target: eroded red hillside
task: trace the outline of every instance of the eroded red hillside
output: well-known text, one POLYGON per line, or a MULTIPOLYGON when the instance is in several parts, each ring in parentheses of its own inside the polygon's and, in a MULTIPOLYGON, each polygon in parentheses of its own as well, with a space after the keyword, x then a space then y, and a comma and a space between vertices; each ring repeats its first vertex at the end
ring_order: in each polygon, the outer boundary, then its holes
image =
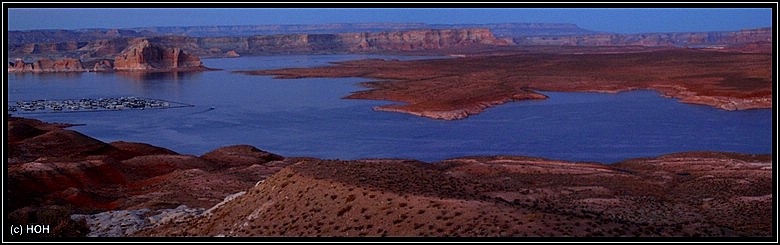
POLYGON ((178 154, 170 150, 146 144, 119 141, 108 144, 74 131, 65 128, 72 125, 47 123, 32 119, 9 117, 8 122, 8 139, 6 207, 11 217, 28 217, 27 213, 53 206, 70 206, 74 212, 93 212, 119 209, 172 208, 182 205, 197 208, 211 207, 233 192, 253 186, 257 182, 290 164, 282 157, 261 151, 251 146, 233 146, 218 149, 201 157, 178 154), (265 153, 266 158, 254 158, 249 161, 238 161, 237 156, 252 154, 246 157, 260 156, 265 153))
POLYGON ((206 213, 147 229, 135 234, 141 236, 506 236, 609 236, 675 236, 770 236, 772 232, 772 208, 772 163, 769 156, 705 152, 692 152, 645 159, 635 159, 612 165, 558 161, 537 158, 500 156, 459 158, 431 164, 406 160, 379 160, 333 161, 309 159, 288 167, 234 199, 206 213))

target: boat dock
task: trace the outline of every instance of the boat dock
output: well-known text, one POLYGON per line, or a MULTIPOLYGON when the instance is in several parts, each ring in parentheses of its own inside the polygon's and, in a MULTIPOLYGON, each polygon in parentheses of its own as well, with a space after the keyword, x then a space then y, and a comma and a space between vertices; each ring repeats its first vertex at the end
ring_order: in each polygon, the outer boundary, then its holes
POLYGON ((8 111, 9 113, 13 112, 21 114, 34 113, 82 112, 89 111, 105 111, 128 110, 161 109, 188 107, 192 107, 193 105, 165 100, 145 98, 131 96, 129 97, 107 98, 90 99, 86 98, 78 99, 54 100, 34 100, 9 102, 8 111))

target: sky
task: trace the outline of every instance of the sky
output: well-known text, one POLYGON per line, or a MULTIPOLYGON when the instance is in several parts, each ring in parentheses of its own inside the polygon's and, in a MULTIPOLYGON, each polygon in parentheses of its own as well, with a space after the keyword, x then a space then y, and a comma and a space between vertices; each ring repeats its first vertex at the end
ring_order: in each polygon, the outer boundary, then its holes
POLYGON ((56 29, 107 28, 125 28, 159 26, 202 26, 225 25, 359 23, 393 22, 398 23, 457 24, 515 23, 520 22, 545 23, 573 23, 584 29, 604 32, 625 33, 678 32, 711 31, 730 31, 773 26, 772 8, 743 8, 735 9, 719 8, 689 9, 667 8, 660 9, 640 8, 625 9, 605 8, 574 9, 570 8, 493 8, 471 9, 436 8, 422 9, 417 8, 355 9, 297 9, 293 8, 279 9, 215 9, 211 8, 189 9, 60 9, 55 8, 39 9, 9 8, 6 21, 10 30, 56 29))

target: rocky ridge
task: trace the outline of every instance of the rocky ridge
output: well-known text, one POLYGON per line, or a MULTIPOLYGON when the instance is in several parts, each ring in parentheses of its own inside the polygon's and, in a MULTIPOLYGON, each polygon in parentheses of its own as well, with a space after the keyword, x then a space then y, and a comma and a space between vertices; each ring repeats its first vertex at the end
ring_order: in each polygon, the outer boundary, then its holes
POLYGON ((462 236, 618 237, 723 236, 767 236, 771 234, 771 217, 766 214, 772 210, 771 179, 772 162, 768 156, 698 152, 667 155, 656 158, 631 160, 613 165, 559 161, 538 158, 505 156, 456 158, 436 163, 385 159, 342 161, 312 159, 302 161, 288 167, 210 212, 192 216, 140 230, 136 236, 462 236))

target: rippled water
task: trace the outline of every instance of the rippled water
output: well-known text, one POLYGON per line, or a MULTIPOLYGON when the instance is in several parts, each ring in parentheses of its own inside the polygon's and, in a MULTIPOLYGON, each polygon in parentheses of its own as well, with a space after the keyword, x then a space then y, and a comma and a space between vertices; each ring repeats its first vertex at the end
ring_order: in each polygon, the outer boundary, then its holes
POLYGON ((361 78, 317 79, 276 79, 266 76, 251 76, 229 72, 236 70, 266 69, 321 66, 333 61, 367 58, 391 58, 406 59, 419 57, 360 56, 354 55, 299 55, 288 56, 245 57, 228 59, 204 59, 206 66, 225 70, 194 73, 109 73, 9 74, 7 100, 57 99, 135 96, 169 100, 195 105, 194 107, 158 110, 41 114, 29 114, 24 116, 48 121, 87 124, 73 129, 107 142, 122 140, 148 143, 168 148, 181 153, 199 155, 222 146, 237 144, 247 144, 285 156, 306 156, 337 159, 386 158, 410 158, 429 161, 472 155, 529 155, 556 159, 610 163, 629 158, 654 156, 673 152, 706 150, 751 153, 772 153, 772 111, 768 109, 740 111, 725 111, 705 106, 682 104, 673 99, 662 98, 654 91, 637 91, 614 94, 541 92, 551 97, 547 100, 515 102, 492 108, 464 120, 442 121, 398 113, 371 111, 372 106, 390 103, 385 101, 347 100, 341 98, 362 88, 356 83, 367 80, 361 78))

